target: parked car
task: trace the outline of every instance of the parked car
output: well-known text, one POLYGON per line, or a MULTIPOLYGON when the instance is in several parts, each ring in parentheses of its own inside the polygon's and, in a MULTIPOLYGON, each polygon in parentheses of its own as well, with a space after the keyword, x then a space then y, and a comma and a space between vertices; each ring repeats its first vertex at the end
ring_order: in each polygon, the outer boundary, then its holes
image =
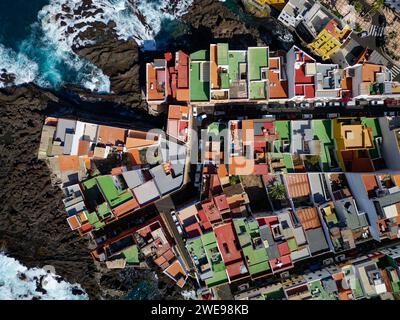
POLYGON ((312 107, 311 106, 311 104, 307 102, 303 102, 299 104, 300 108, 305 109, 312 107))
POLYGON ((371 102, 370 100, 370 105, 372 106, 376 106, 380 105, 378 106, 384 105, 385 102, 382 100, 372 100, 371 102))
POLYGON ((365 106, 369 104, 367 100, 357 100, 357 104, 359 104, 361 106, 365 106))
POLYGON ((361 38, 364 38, 369 36, 369 32, 367 31, 363 31, 359 33, 358 32, 358 36, 361 38))
POLYGON ((268 115, 262 115, 262 118, 265 119, 275 119, 275 115, 271 115, 267 114, 268 115))
POLYGON ((390 112, 384 112, 384 115, 387 116, 396 116, 396 112, 392 111, 390 112))
POLYGON ((312 119, 313 117, 313 115, 311 114, 303 114, 302 117, 304 119, 312 119))
POLYGON ((202 113, 198 115, 197 118, 197 119, 201 121, 207 118, 207 114, 206 113, 202 113))
POLYGON ((339 113, 331 113, 327 114, 327 117, 331 119, 332 118, 336 118, 340 116, 339 113))
POLYGON ((181 236, 183 233, 183 231, 180 225, 177 225, 176 227, 178 231, 178 232, 181 236))
POLYGON ((198 115, 197 108, 198 107, 194 106, 192 108, 193 117, 197 117, 198 115))
POLYGON ((335 107, 340 107, 341 105, 341 103, 337 101, 332 101, 327 104, 332 107, 334 106, 335 107))
POLYGON ((196 188, 200 188, 201 182, 201 172, 196 172, 195 177, 194 185, 196 188))
POLYGON ((346 104, 347 107, 352 107, 356 106, 356 102, 352 100, 350 102, 349 100, 346 104))
POLYGON ((316 107, 323 107, 327 104, 324 102, 315 102, 314 105, 316 107))

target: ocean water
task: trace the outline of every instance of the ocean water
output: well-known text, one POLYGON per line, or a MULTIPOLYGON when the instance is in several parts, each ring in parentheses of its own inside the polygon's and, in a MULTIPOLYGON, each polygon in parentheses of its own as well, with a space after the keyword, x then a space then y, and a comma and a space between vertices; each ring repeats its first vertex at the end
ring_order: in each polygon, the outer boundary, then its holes
MULTIPOLYGON (((64 84, 69 83, 80 85, 88 89, 100 92, 110 92, 110 82, 100 69, 74 54, 72 47, 90 44, 77 38, 78 33, 85 30, 88 22, 115 22, 115 31, 119 39, 135 39, 140 45, 145 40, 155 39, 161 49, 180 28, 179 17, 185 13, 193 0, 91 0, 93 8, 87 10, 85 15, 67 15, 62 9, 68 7, 71 12, 79 7, 83 0, 0 0, 0 74, 5 72, 15 74, 15 84, 33 82, 44 87, 58 89, 64 84)), ((57 277, 48 274, 42 269, 28 269, 15 260, 0 253, 0 299, 86 299, 88 295, 74 296, 71 291, 80 286, 57 281, 57 277), (41 276, 45 276, 44 283, 45 294, 36 291, 37 281, 41 276), (26 275, 25 280, 20 278, 21 273, 26 275)), ((143 283, 132 291, 131 299, 153 299, 158 289, 149 283, 143 283)), ((0 88, 5 85, 0 81, 0 88)))
POLYGON ((60 279, 56 276, 42 269, 36 268, 28 269, 16 260, 0 253, 0 300, 29 300, 33 299, 52 300, 87 300, 88 297, 79 284, 70 284, 60 279), (38 282, 42 277, 41 285, 42 289, 38 290, 38 282), (75 294, 79 291, 82 294, 75 294))
MULTIPOLYGON (((58 88, 66 83, 73 83, 98 92, 110 92, 110 83, 108 77, 94 65, 74 54, 72 47, 88 45, 91 41, 79 39, 78 34, 87 29, 92 22, 114 22, 116 35, 120 39, 135 39, 140 45, 145 40, 156 39, 161 46, 167 42, 169 37, 174 36, 174 31, 180 28, 178 21, 180 16, 185 13, 193 0, 91 0, 92 7, 84 9, 83 14, 68 14, 65 8, 70 12, 77 11, 82 4, 82 0, 0 0, 0 71, 16 74, 15 84, 20 84, 28 82, 34 82, 43 87, 58 88)), ((0 87, 5 85, 0 82, 0 87)))

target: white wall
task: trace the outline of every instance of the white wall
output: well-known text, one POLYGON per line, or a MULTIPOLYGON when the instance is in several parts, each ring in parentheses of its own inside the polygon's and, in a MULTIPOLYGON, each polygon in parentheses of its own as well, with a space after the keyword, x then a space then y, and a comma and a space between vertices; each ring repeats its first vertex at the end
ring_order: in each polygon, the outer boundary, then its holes
POLYGON ((400 170, 400 152, 399 148, 397 144, 395 133, 389 129, 389 125, 388 118, 384 117, 379 117, 379 122, 383 139, 381 151, 382 155, 385 160, 388 169, 393 170, 400 170))
POLYGON ((367 214, 371 228, 371 235, 375 240, 380 241, 379 232, 377 223, 378 217, 375 207, 372 201, 368 197, 368 195, 362 180, 362 174, 358 173, 345 173, 348 182, 354 198, 357 204, 358 210, 367 214))

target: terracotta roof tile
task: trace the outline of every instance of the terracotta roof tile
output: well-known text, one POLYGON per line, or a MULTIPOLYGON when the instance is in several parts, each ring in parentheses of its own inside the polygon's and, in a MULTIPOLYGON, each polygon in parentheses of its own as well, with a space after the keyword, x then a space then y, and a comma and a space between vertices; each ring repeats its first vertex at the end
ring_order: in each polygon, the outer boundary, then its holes
POLYGON ((307 174, 287 174, 285 178, 286 178, 289 194, 290 197, 295 198, 309 196, 311 193, 311 191, 307 174))
POLYGON ((58 157, 60 170, 61 172, 78 171, 79 171, 79 158, 78 156, 62 155, 58 157))
POLYGON ((317 228, 321 226, 321 224, 318 215, 317 209, 314 207, 309 207, 311 208, 306 208, 298 209, 297 211, 297 215, 299 218, 302 225, 305 230, 317 228))
POLYGON ((114 145, 121 144, 125 144, 127 130, 125 129, 107 126, 101 125, 99 127, 99 131, 98 142, 104 144, 110 144, 114 145))

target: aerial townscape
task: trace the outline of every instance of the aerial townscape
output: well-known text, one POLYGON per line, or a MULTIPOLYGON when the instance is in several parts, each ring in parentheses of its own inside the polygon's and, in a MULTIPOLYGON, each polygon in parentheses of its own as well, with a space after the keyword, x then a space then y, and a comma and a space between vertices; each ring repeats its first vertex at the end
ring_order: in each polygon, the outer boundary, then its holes
POLYGON ((167 275, 178 287, 193 286, 199 299, 305 299, 354 300, 364 298, 399 299, 400 295, 400 169, 400 118, 389 108, 400 100, 400 84, 396 79, 396 71, 389 67, 379 52, 366 48, 355 56, 350 54, 354 30, 320 3, 308 1, 269 1, 253 0, 248 2, 259 8, 269 4, 281 11, 277 19, 288 28, 300 28, 311 40, 304 50, 295 45, 287 51, 272 52, 267 45, 232 49, 228 42, 213 43, 201 50, 190 52, 166 52, 147 62, 144 94, 149 107, 156 111, 167 109, 166 132, 143 131, 64 118, 46 117, 42 131, 38 157, 46 161, 53 175, 52 181, 63 190, 66 219, 71 231, 92 240, 91 257, 111 269, 154 269, 167 275), (304 112, 286 120, 284 115, 234 111, 235 106, 244 104, 249 108, 269 104, 288 108, 297 103, 304 112), (315 116, 310 111, 318 108, 338 111, 315 116), (363 113, 364 108, 378 109, 381 114, 363 113), (342 115, 340 109, 358 111, 342 115), (181 198, 175 205, 173 197, 181 198))
MULTIPOLYGON (((7 119, 7 128, 0 125, 0 149, 5 156, 16 159, 0 161, 11 181, 28 181, 24 193, 13 193, 14 188, 23 189, 22 183, 4 193, 7 223, 25 225, 13 228, 0 219, 0 236, 4 228, 11 231, 0 238, 0 275, 4 252, 31 267, 55 266, 55 271, 81 268, 79 277, 71 277, 72 270, 65 271, 65 279, 83 286, 73 290, 75 296, 95 298, 152 299, 146 290, 164 292, 156 299, 222 300, 400 300, 400 1, 378 0, 271 0, 183 1, 173 0, 172 11, 164 11, 169 19, 186 19, 199 30, 176 27, 181 33, 170 46, 166 35, 135 37, 135 52, 126 39, 113 40, 102 48, 90 27, 74 35, 74 54, 84 55, 97 69, 105 59, 108 66, 98 73, 72 59, 68 64, 76 64, 99 83, 107 75, 109 89, 81 89, 74 83, 61 89, 52 88, 48 79, 22 85, 17 82, 18 76, 0 65, 0 118, 7 119), (79 252, 64 258, 42 240, 32 240, 39 227, 59 218, 50 208, 62 213, 55 230, 43 232, 43 239, 55 238, 64 252, 79 252), (34 258, 23 260, 24 253, 13 254, 12 236, 25 233, 33 244, 29 254, 40 257, 38 266, 33 263, 34 258), (19 130, 9 110, 16 110, 25 130, 18 137, 34 154, 18 150, 13 134, 19 130), (202 3, 220 16, 209 23, 221 27, 217 36, 202 25, 213 13, 199 14, 202 3), (241 41, 240 32, 259 30, 262 41, 241 41), (92 284, 85 286, 92 268, 97 271, 96 285, 107 287, 100 295, 92 284), (39 218, 16 219, 18 212, 36 211, 39 218), (28 100, 26 109, 13 109, 12 96, 17 101, 28 100), (44 108, 33 107, 36 100, 49 104, 44 108), (30 202, 30 189, 40 194, 30 202), (150 274, 157 288, 149 289, 150 274), (37 118, 29 118, 30 111, 37 114, 37 118), (236 20, 247 26, 235 26, 236 20), (137 73, 137 83, 130 82, 137 73), (191 43, 186 37, 199 39, 191 43)), ((79 15, 75 22, 85 23, 85 9, 89 20, 97 17, 95 1, 87 1, 83 7, 70 9, 66 3, 58 10, 64 15, 79 15)), ((147 4, 137 4, 136 24, 142 23, 146 33, 154 18, 147 20, 144 7, 151 7, 150 15, 155 15, 161 4, 147 4)), ((110 27, 114 32, 102 34, 101 39, 130 32, 128 25, 121 28, 113 21, 97 23, 95 30, 110 27)), ((49 298, 52 284, 43 275, 35 277, 37 289, 49 298)), ((29 273, 24 266, 13 279, 27 281, 29 273)), ((169 24, 160 23, 167 33, 178 33, 169 24)), ((64 36, 74 32, 64 18, 64 36)), ((105 17, 109 14, 105 6, 100 9, 105 17)), ((30 293, 20 293, 18 299, 28 297, 30 293)), ((9 283, 0 277, 0 287, 9 283)), ((37 72, 51 72, 39 66, 37 72)), ((6 299, 14 297, 11 288, 6 299)), ((50 23, 60 23, 53 16, 50 23)))

